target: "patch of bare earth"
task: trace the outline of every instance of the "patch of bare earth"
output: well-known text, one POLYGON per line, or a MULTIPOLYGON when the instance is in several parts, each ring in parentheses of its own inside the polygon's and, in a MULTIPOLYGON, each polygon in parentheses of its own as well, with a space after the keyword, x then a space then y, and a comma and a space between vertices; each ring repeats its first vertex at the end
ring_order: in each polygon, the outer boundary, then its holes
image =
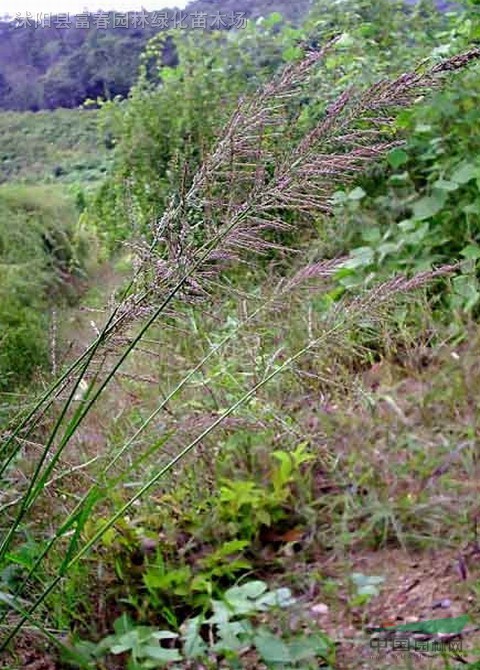
POLYGON ((359 553, 333 571, 343 588, 337 599, 324 606, 319 600, 310 601, 306 606, 319 625, 337 644, 337 662, 335 666, 338 670, 351 670, 377 668, 454 668, 479 659, 480 647, 480 629, 476 627, 478 607, 474 586, 480 575, 480 554, 477 547, 468 546, 464 551, 429 551, 412 554, 392 549, 359 553), (433 637, 422 641, 428 644, 420 651, 419 636, 414 633, 375 633, 371 629, 460 616, 467 614, 471 619, 460 637, 450 638, 433 637), (348 575, 358 571, 366 575, 382 576, 385 580, 380 589, 379 595, 373 598, 368 605, 360 607, 350 606, 351 597, 348 593, 348 575), (446 667, 442 655, 442 647, 453 665, 446 667))

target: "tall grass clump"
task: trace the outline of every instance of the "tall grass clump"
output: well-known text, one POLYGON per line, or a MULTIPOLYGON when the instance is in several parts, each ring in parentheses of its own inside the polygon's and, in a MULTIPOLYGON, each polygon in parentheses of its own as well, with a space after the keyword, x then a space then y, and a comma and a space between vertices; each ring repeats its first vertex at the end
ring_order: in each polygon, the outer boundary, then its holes
POLYGON ((335 101, 325 104, 319 119, 307 127, 300 122, 304 92, 314 84, 326 53, 335 48, 334 40, 322 49, 309 49, 253 95, 241 100, 198 170, 171 196, 162 216, 152 223, 147 242, 130 245, 136 261, 134 276, 94 341, 43 396, 3 431, 3 443, 0 449, 0 475, 4 489, 1 511, 0 565, 35 530, 35 519, 48 517, 35 556, 6 599, 1 625, 3 650, 28 623, 56 640, 48 624, 49 604, 57 591, 75 575, 110 529, 217 429, 221 427, 266 386, 309 352, 326 361, 364 331, 374 332, 387 320, 389 307, 403 295, 419 289, 439 277, 455 272, 455 263, 408 276, 394 276, 364 291, 346 293, 343 298, 324 306, 305 344, 291 350, 200 427, 193 426, 178 449, 171 430, 157 419, 170 401, 194 379, 197 372, 261 312, 276 308, 274 302, 308 282, 322 282, 342 260, 310 263, 275 289, 269 301, 252 310, 179 381, 172 383, 146 418, 142 418, 122 442, 80 466, 82 476, 74 491, 55 487, 59 477, 67 477, 71 445, 85 423, 155 325, 160 328, 178 327, 185 304, 206 308, 213 293, 229 286, 229 270, 240 263, 253 263, 256 254, 294 251, 285 247, 283 234, 292 232, 289 213, 299 214, 299 226, 313 216, 331 214, 332 196, 338 186, 351 183, 365 170, 402 143, 394 134, 396 113, 420 100, 449 76, 480 57, 480 50, 475 49, 391 79, 383 79, 362 91, 349 86, 335 101), (109 494, 132 482, 140 466, 151 463, 150 473, 125 491, 113 509, 109 505, 109 494), (157 440, 145 448, 139 438, 156 420, 157 440), (16 465, 28 452, 28 477, 16 477, 16 465), (52 574, 46 567, 53 551, 61 555, 52 574), (59 495, 61 514, 47 508, 59 495), (85 528, 98 511, 98 523, 87 533, 85 528))

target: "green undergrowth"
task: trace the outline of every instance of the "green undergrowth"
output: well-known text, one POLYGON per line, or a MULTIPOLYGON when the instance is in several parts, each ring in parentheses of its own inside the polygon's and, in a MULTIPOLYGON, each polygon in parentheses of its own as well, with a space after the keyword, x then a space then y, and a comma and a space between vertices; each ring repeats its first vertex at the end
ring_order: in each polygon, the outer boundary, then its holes
POLYGON ((58 110, 46 112, 0 112, 0 182, 41 182, 71 184, 83 181, 86 185, 97 182, 103 178, 108 166, 110 146, 107 133, 103 138, 98 127, 98 113, 94 110, 58 110))
MULTIPOLYGON (((412 552, 455 548, 473 539, 476 498, 471 486, 479 476, 476 397, 480 380, 477 362, 480 338, 476 325, 458 322, 453 332, 428 310, 426 297, 421 309, 405 304, 410 320, 402 338, 389 327, 374 337, 361 329, 347 335, 362 345, 353 352, 339 343, 327 360, 309 356, 280 382, 269 387, 214 436, 203 439, 195 457, 187 458, 168 479, 130 512, 117 520, 88 560, 78 566, 44 612, 52 628, 70 627, 70 644, 84 659, 68 662, 87 667, 114 667, 115 658, 129 658, 131 668, 164 667, 170 657, 190 668, 188 631, 201 633, 208 648, 197 649, 200 659, 224 658, 225 667, 259 667, 257 630, 273 635, 287 659, 287 647, 298 643, 298 620, 308 620, 308 607, 325 601, 334 612, 345 599, 345 575, 326 575, 321 566, 326 556, 337 555, 343 567, 352 555, 400 547, 412 552), (247 619, 255 626, 226 639, 228 631, 217 629, 215 602, 222 602, 230 587, 247 585, 262 579, 277 588, 289 588, 294 602, 280 616, 250 608, 247 619), (415 338, 435 327, 435 332, 420 343, 415 338), (166 651, 153 655, 160 639, 166 651), (312 578, 316 580, 315 599, 311 598, 312 578), (88 595, 77 595, 88 581, 88 595)), ((118 485, 102 493, 102 504, 81 521, 82 541, 88 541, 123 502, 167 460, 186 435, 194 436, 240 392, 249 358, 256 361, 256 374, 264 374, 275 354, 271 347, 280 340, 284 349, 307 338, 316 299, 302 295, 271 317, 260 319, 232 342, 228 350, 204 366, 188 390, 136 441, 134 459, 137 465, 135 478, 128 474, 133 463, 118 468, 118 485), (157 456, 154 470, 146 457, 155 449, 157 456)), ((107 402, 116 419, 114 426, 102 411, 93 412, 83 435, 68 456, 70 466, 101 457, 97 445, 107 442, 113 450, 144 421, 154 406, 153 385, 160 391, 175 360, 174 384, 228 327, 235 328, 230 298, 224 305, 230 324, 215 316, 187 311, 184 321, 197 336, 178 338, 178 332, 160 329, 152 332, 149 353, 139 352, 107 402), (143 385, 148 370, 150 387, 143 385)), ((10 568, 4 571, 4 587, 10 590, 33 564, 45 541, 36 528, 9 557, 10 568)), ((334 639, 310 620, 305 624, 312 647, 302 643, 320 663, 334 662, 334 639)), ((78 496, 87 482, 79 471, 65 472, 61 480, 57 513, 61 513, 63 495, 75 489, 78 496)), ((57 572, 62 553, 52 554, 38 578, 41 582, 57 572)), ((370 604, 371 598, 359 598, 347 591, 353 614, 370 604)), ((222 624, 239 623, 236 610, 222 624)))
POLYGON ((44 368, 49 359, 49 328, 51 312, 55 305, 75 300, 83 281, 81 268, 85 260, 86 251, 85 240, 77 226, 77 212, 73 202, 64 196, 60 189, 50 186, 9 184, 0 187, 0 269, 2 279, 0 285, 0 390, 4 392, 13 391, 17 385, 27 383, 38 368, 44 368))

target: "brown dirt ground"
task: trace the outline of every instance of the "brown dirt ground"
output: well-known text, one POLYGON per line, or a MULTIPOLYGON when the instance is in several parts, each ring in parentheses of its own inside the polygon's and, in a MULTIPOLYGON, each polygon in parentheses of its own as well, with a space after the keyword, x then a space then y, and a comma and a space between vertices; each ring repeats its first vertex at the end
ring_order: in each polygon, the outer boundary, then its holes
POLYGON ((387 649, 378 651, 369 646, 371 637, 366 629, 370 626, 396 625, 434 619, 448 618, 467 614, 472 618, 461 641, 462 649, 460 656, 451 666, 455 668, 480 659, 480 631, 475 631, 475 621, 478 617, 478 599, 474 588, 480 576, 480 552, 477 546, 468 546, 465 550, 455 553, 451 551, 433 551, 420 554, 408 554, 401 550, 388 550, 360 554, 351 560, 349 573, 360 572, 366 575, 379 575, 385 578, 379 596, 372 599, 368 606, 357 610, 348 607, 348 603, 343 607, 330 606, 327 612, 319 617, 318 624, 338 643, 336 670, 403 668, 433 669, 451 667, 445 665, 440 654, 422 655, 414 651, 394 652, 391 642, 387 649))

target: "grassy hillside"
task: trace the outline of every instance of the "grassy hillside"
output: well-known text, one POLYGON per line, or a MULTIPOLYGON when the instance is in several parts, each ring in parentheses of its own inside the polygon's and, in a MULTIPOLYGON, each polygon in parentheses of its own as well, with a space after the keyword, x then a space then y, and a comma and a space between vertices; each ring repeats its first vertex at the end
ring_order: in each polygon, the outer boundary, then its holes
MULTIPOLYGON (((148 12, 138 18, 133 11, 125 15, 123 27, 114 21, 114 13, 105 13, 99 22, 92 13, 85 23, 71 15, 66 26, 54 16, 50 16, 50 25, 43 25, 35 15, 16 27, 14 23, 0 22, 0 109, 26 110, 53 109, 60 107, 72 108, 82 104, 88 98, 126 96, 137 77, 140 56, 148 40, 156 34, 169 28, 174 29, 176 20, 175 9, 162 10, 160 6, 158 12, 148 12)), ((239 25, 243 27, 243 18, 256 18, 280 11, 287 19, 298 23, 305 17, 310 5, 309 0, 297 0, 293 3, 282 0, 237 0, 231 3, 220 0, 193 0, 184 13, 188 20, 181 22, 184 27, 192 26, 192 16, 204 14, 206 26, 210 25, 216 14, 221 16, 217 27, 227 30, 237 23, 233 15, 243 17, 239 25)), ((173 43, 169 43, 164 54, 166 62, 173 62, 175 58, 173 43)))
POLYGON ((26 113, 6 112, 0 113, 0 182, 42 182, 70 184, 77 182, 94 182, 103 178, 108 166, 108 151, 102 139, 98 126, 98 112, 79 110, 58 110, 50 112, 26 113))

